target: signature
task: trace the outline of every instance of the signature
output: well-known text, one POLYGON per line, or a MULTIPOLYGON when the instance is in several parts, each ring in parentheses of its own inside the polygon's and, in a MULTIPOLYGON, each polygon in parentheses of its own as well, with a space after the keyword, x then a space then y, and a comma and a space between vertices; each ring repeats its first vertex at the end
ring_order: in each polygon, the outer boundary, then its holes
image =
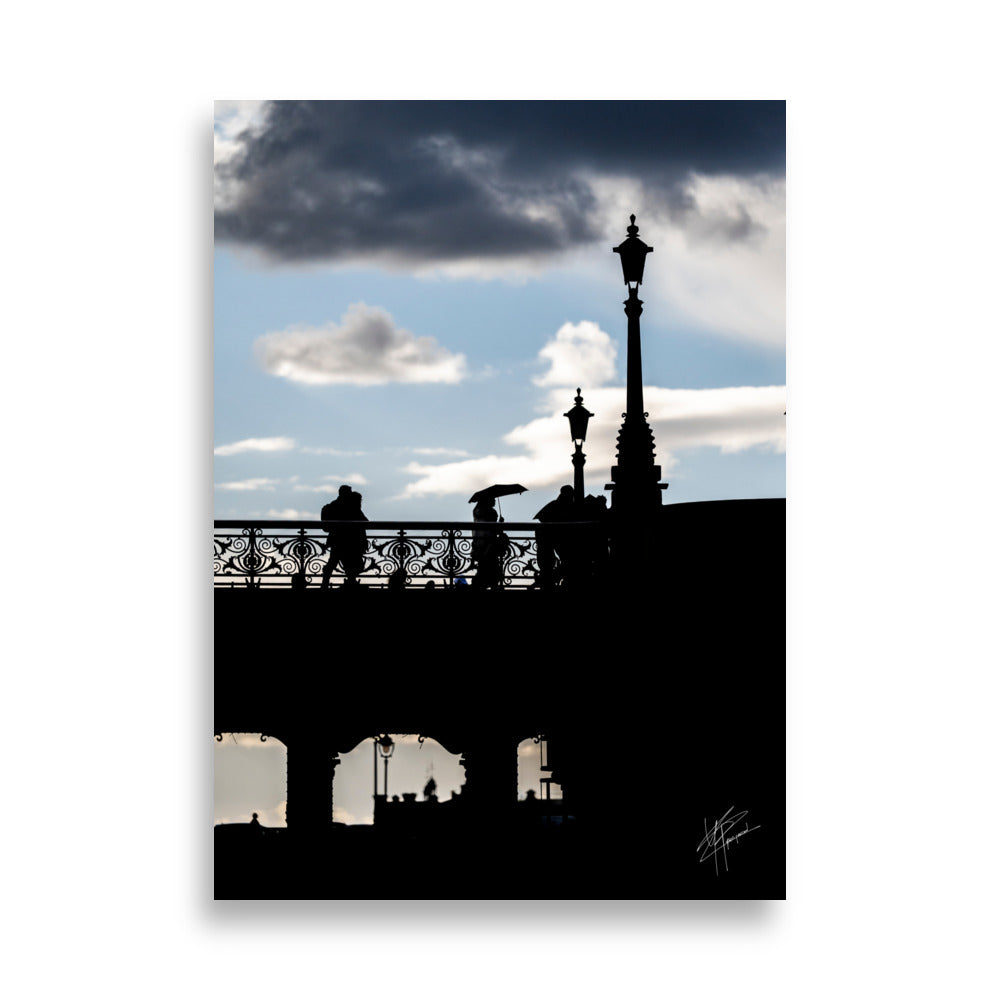
POLYGON ((720 873, 719 858, 721 854, 724 869, 728 872, 728 848, 748 833, 760 828, 759 824, 750 828, 746 819, 748 811, 734 812, 735 807, 731 807, 709 828, 705 819, 705 835, 698 845, 699 862, 703 862, 711 858, 714 862, 716 874, 720 873), (734 828, 744 823, 744 828, 734 832, 734 828))

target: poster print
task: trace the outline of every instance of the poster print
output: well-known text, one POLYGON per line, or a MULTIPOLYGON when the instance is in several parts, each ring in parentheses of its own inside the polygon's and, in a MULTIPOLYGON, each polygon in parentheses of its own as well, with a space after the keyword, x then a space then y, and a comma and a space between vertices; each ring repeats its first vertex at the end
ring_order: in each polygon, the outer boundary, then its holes
POLYGON ((218 102, 215 123, 215 897, 227 898, 783 898, 785 853, 784 304, 784 102, 218 102))

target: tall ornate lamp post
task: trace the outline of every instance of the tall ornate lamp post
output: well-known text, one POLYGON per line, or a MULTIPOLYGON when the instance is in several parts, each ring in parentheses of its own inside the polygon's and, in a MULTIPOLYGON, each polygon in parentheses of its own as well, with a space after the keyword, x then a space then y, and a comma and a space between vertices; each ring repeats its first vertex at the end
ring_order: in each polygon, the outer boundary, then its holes
POLYGON ((645 258, 654 249, 638 238, 638 228, 632 215, 626 239, 612 250, 620 256, 624 279, 629 291, 624 305, 628 323, 627 354, 627 391, 626 410, 617 441, 617 463, 611 470, 612 482, 605 487, 612 492, 612 510, 620 519, 654 515, 662 502, 661 492, 668 486, 659 482, 661 470, 655 463, 654 438, 644 412, 639 318, 642 312, 642 302, 638 297, 638 287, 642 282, 645 258))
POLYGON ((577 505, 582 505, 584 498, 584 486, 583 469, 586 457, 582 450, 583 443, 586 439, 586 435, 589 418, 595 416, 584 407, 580 388, 578 387, 574 406, 564 414, 569 420, 571 437, 575 446, 575 451, 572 458, 574 469, 574 498, 577 505))

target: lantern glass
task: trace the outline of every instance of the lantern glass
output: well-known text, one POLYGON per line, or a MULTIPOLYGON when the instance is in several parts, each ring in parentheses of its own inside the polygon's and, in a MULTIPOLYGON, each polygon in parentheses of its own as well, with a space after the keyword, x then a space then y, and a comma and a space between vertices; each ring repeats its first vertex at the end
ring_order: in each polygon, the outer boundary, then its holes
POLYGON ((390 736, 386 735, 377 741, 381 755, 385 758, 391 757, 395 747, 395 743, 390 736))

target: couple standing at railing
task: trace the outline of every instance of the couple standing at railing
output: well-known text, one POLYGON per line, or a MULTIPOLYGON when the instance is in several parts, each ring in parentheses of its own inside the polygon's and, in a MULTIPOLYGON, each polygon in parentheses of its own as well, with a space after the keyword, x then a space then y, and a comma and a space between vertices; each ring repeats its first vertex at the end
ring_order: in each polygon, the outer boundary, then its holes
POLYGON ((354 522, 335 526, 328 529, 327 545, 330 555, 322 574, 322 588, 329 588, 331 575, 341 563, 346 577, 344 586, 359 586, 359 577, 363 568, 364 556, 368 546, 366 531, 360 523, 369 520, 362 511, 362 496, 348 485, 341 485, 337 498, 324 506, 321 511, 321 520, 325 522, 354 522))

